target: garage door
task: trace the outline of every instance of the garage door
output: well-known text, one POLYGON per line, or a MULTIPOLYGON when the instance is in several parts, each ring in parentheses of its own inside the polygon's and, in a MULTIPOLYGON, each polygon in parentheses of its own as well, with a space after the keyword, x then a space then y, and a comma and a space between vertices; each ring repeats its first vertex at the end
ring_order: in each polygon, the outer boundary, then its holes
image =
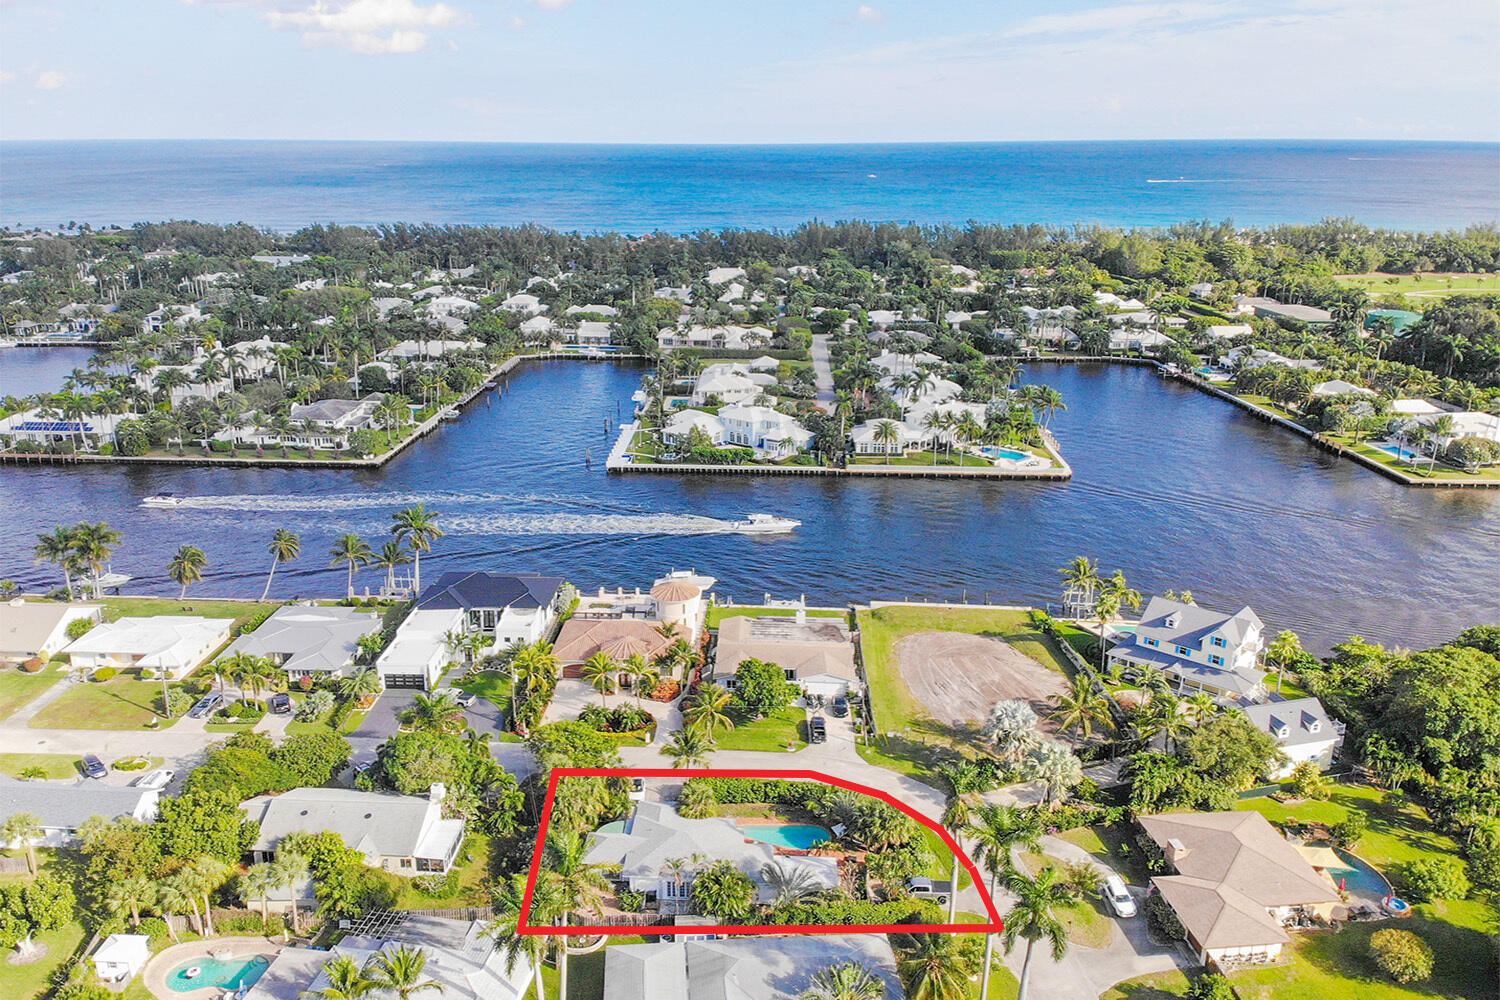
POLYGON ((386 688, 407 688, 426 689, 426 677, 421 674, 388 674, 383 677, 386 688))

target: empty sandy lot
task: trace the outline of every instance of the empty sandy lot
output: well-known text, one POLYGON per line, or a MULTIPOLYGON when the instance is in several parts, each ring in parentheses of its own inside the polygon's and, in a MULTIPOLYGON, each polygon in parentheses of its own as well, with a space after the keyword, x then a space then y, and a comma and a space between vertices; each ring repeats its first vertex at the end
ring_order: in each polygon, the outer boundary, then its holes
MULTIPOLYGON (((923 632, 903 638, 895 647, 896 665, 912 694, 935 721, 945 725, 982 723, 996 701, 1004 699, 1025 699, 1041 717, 1052 707, 1048 696, 1068 690, 1067 678, 1035 661, 1001 639, 956 632, 923 632)), ((1051 725, 1044 720, 1043 727, 1050 731, 1051 725)))

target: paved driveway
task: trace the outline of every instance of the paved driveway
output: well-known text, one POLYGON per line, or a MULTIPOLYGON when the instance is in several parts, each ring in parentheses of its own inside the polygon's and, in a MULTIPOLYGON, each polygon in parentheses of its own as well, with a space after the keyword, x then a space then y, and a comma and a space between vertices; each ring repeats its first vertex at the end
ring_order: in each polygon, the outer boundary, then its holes
POLYGON ((820 334, 812 336, 810 354, 814 371, 817 390, 816 401, 820 408, 831 413, 835 399, 830 350, 830 335, 820 334))

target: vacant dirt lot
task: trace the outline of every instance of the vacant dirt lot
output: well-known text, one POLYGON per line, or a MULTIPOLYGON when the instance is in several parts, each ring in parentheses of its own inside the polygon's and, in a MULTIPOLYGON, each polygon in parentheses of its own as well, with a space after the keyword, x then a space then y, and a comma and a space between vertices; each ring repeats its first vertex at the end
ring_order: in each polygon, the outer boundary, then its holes
MULTIPOLYGON (((909 690, 936 722, 946 725, 982 724, 995 702, 1004 699, 1025 699, 1041 717, 1052 707, 1048 696, 1068 690, 1066 677, 1043 666, 1001 639, 956 632, 923 632, 903 638, 895 647, 897 666, 909 690)), ((1050 731, 1052 725, 1044 720, 1042 726, 1050 731)))

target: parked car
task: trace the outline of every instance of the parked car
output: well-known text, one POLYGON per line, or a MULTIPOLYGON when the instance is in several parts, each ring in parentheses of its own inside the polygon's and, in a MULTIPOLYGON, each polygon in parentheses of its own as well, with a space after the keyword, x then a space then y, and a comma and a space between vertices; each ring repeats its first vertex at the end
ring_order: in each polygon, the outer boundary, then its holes
POLYGON ((1137 906, 1126 885, 1117 874, 1109 874, 1104 880, 1100 892, 1118 917, 1127 918, 1135 916, 1137 912, 1137 906))
POLYGON ((633 801, 643 801, 645 797, 645 779, 640 777, 631 777, 630 784, 629 799, 633 801))
POLYGON ((83 772, 88 778, 101 779, 107 776, 108 770, 98 756, 91 754, 83 754, 82 759, 82 766, 83 772))
POLYGON ((434 689, 433 696, 451 696, 462 707, 467 708, 475 701, 476 697, 472 692, 468 692, 449 686, 434 689))
POLYGON ((215 692, 211 692, 200 699, 189 711, 186 717, 196 719, 208 716, 224 702, 222 696, 215 692))
POLYGON ((952 881, 936 880, 926 877, 914 877, 907 880, 906 887, 909 894, 914 897, 932 899, 941 904, 946 904, 953 890, 952 881))
POLYGON ((286 693, 277 693, 272 696, 269 701, 269 709, 272 714, 290 714, 293 710, 293 704, 290 695, 286 693))
POLYGON ((134 782, 135 787, 154 790, 160 790, 166 788, 175 777, 175 770, 164 768, 159 768, 150 771, 134 782))
POLYGON ((846 697, 840 696, 833 702, 832 712, 835 717, 843 718, 847 716, 849 712, 849 702, 846 697))
POLYGON ((826 720, 821 716, 814 716, 811 720, 809 726, 809 732, 810 742, 815 744, 826 742, 827 737, 826 726, 826 720))

